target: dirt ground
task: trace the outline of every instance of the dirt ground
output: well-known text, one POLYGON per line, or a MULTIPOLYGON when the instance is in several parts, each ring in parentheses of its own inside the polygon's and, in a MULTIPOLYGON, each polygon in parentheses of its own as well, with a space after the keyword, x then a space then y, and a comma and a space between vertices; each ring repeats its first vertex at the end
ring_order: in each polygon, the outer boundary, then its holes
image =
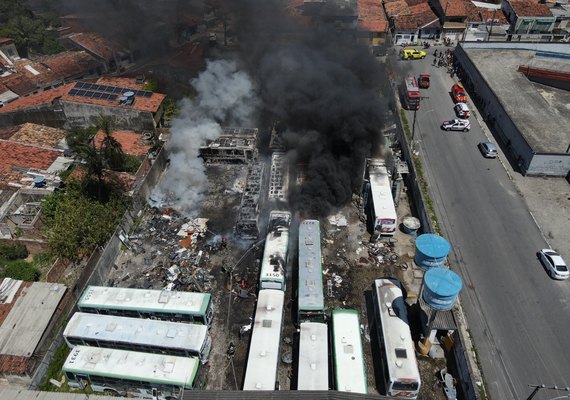
MULTIPOLYGON (((192 219, 177 214, 174 210, 148 208, 136 230, 130 233, 130 244, 117 259, 108 283, 115 286, 161 289, 171 284, 174 290, 204 291, 212 294, 215 310, 214 320, 210 332, 213 342, 209 362, 203 367, 207 378, 206 390, 239 390, 242 386, 251 331, 240 334, 240 328, 249 324, 254 311, 257 276, 259 272, 259 261, 263 248, 237 239, 233 231, 247 169, 241 166, 219 166, 208 168, 210 193, 198 217, 209 218, 207 230, 189 244, 176 235, 185 224, 192 223, 192 219), (231 341, 235 346, 235 355, 229 359, 226 353, 231 341), (181 270, 176 280, 168 270, 174 266, 181 270), (197 263, 196 258, 200 249, 203 255, 197 263), (230 293, 229 270, 232 276, 230 293)), ((366 292, 370 292, 374 279, 384 276, 391 276, 403 281, 408 291, 409 304, 417 295, 421 278, 413 268, 414 237, 398 231, 394 238, 381 240, 371 248, 364 223, 359 219, 358 198, 338 212, 347 219, 347 226, 334 226, 327 220, 321 220, 321 239, 323 259, 323 282, 327 309, 352 308, 359 310, 370 394, 378 394, 381 384, 377 383, 368 328, 368 311, 366 292), (371 256, 368 250, 376 252, 377 256, 371 256), (408 266, 407 271, 400 267, 404 264, 408 266), (328 281, 333 285, 330 293, 328 281)), ((296 252, 293 244, 290 248, 289 271, 281 348, 281 354, 296 357, 296 340, 297 328, 293 320, 294 310, 292 277, 296 252)), ((435 373, 445 365, 445 359, 436 361, 418 356, 423 381, 421 399, 445 399, 442 388, 437 385, 435 373)), ((282 390, 289 390, 295 386, 293 364, 279 363, 278 379, 282 390)), ((406 196, 403 192, 399 209, 400 218, 410 213, 406 196)), ((294 242, 296 230, 292 229, 292 237, 294 242)))

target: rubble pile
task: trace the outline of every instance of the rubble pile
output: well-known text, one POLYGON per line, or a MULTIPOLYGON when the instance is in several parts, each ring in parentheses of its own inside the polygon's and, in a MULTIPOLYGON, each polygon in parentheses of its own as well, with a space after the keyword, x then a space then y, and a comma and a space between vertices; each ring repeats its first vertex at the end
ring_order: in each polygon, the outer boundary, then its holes
POLYGON ((121 280, 128 280, 132 272, 129 264, 142 265, 142 270, 138 275, 142 282, 140 287, 147 288, 204 292, 210 292, 215 285, 215 278, 211 271, 213 266, 210 259, 210 255, 226 250, 226 239, 220 235, 215 235, 207 229, 208 218, 192 218, 186 217, 171 209, 161 209, 155 208, 145 217, 135 231, 125 242, 129 249, 122 254, 125 261, 120 263, 120 267, 128 270, 121 280))

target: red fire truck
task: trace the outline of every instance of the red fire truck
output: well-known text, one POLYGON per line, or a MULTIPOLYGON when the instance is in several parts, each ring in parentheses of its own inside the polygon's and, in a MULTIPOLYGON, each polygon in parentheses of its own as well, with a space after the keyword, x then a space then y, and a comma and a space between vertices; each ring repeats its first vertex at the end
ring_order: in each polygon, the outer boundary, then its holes
POLYGON ((418 110, 420 107, 420 92, 418 84, 416 77, 412 76, 409 76, 404 79, 404 105, 406 109, 411 110, 418 110))

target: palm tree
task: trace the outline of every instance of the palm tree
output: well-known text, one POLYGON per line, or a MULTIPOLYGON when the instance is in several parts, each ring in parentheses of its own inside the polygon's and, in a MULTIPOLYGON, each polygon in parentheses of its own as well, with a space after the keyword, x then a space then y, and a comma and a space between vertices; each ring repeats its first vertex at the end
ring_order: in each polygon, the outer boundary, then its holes
POLYGON ((98 125, 105 135, 102 141, 100 150, 104 159, 108 169, 115 170, 123 168, 125 163, 125 153, 123 152, 121 144, 112 136, 112 122, 107 118, 100 116, 98 125))

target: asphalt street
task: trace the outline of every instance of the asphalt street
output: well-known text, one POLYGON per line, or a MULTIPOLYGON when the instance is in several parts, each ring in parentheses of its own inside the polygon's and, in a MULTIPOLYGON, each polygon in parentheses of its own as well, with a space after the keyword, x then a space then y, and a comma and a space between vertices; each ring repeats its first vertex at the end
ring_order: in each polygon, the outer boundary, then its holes
MULTIPOLYGON (((484 159, 476 146, 479 142, 487 139, 476 119, 471 117, 471 132, 446 132, 440 129, 442 121, 455 118, 450 90, 457 78, 451 78, 445 69, 432 66, 433 46, 425 60, 397 61, 395 65, 416 75, 423 73, 431 73, 431 88, 422 91, 421 107, 417 114, 415 134, 416 146, 424 164, 432 198, 435 202, 444 236, 449 240, 453 248, 450 260, 452 266, 462 277, 464 284, 460 297, 480 360, 490 396, 493 400, 526 399, 532 390, 527 384, 542 384, 570 387, 570 280, 560 282, 550 279, 536 257, 536 251, 547 246, 527 207, 498 159, 484 159)), ((541 390, 534 399, 553 399, 569 393, 541 390)), ((408 112, 409 124, 413 119, 413 112, 408 112)))

